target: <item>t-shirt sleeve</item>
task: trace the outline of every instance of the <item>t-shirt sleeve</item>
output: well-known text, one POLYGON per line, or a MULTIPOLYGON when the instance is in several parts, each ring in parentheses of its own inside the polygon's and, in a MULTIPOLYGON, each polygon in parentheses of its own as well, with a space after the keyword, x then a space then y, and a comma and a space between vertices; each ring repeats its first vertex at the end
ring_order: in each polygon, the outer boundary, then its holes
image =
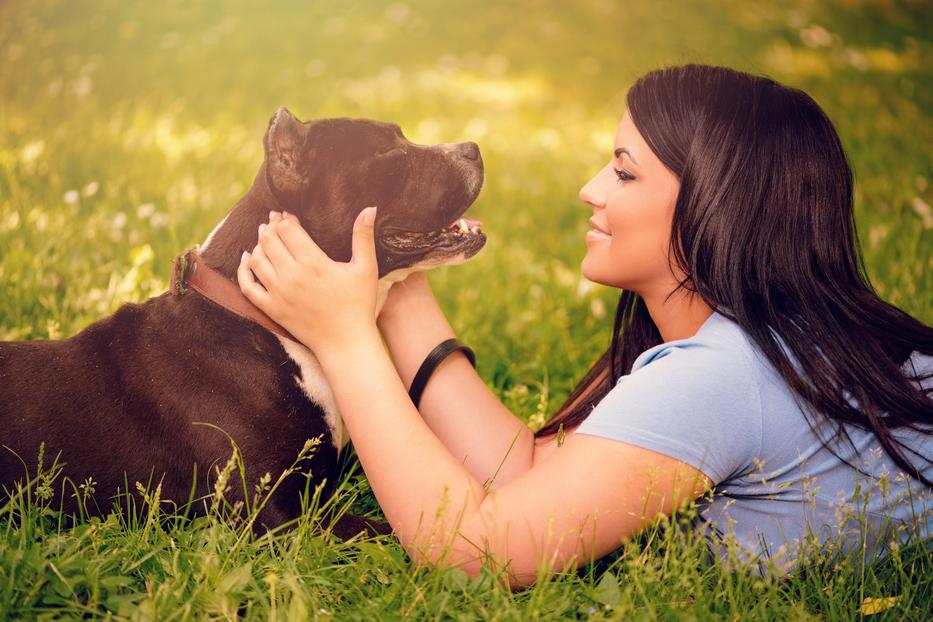
POLYGON ((746 359, 737 351, 734 356, 705 347, 682 348, 672 347, 623 378, 597 405, 575 432, 614 439, 660 453, 684 462, 702 472, 716 485, 752 469, 761 444, 762 421, 759 391, 746 359))

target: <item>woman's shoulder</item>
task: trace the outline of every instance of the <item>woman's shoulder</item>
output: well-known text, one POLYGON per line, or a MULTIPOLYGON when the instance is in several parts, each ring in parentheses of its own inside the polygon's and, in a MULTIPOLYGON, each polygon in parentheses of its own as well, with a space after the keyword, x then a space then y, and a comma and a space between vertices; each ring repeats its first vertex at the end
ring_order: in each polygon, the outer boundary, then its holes
POLYGON ((767 376, 756 369, 761 365, 748 338, 739 326, 719 313, 713 313, 693 336, 660 344, 645 351, 634 362, 630 373, 619 378, 615 387, 606 396, 602 408, 628 412, 665 413, 675 418, 689 417, 696 421, 713 417, 726 421, 743 420, 756 426, 762 410, 762 385, 767 376))
POLYGON ((902 366, 902 370, 909 378, 917 378, 921 387, 926 388, 933 387, 933 355, 928 355, 924 354, 919 351, 914 351, 902 366))
POLYGON ((581 433, 607 437, 643 447, 678 459, 705 473, 713 482, 719 482, 748 469, 760 449, 762 432, 762 404, 758 376, 752 368, 752 353, 742 330, 724 317, 714 313, 692 337, 663 343, 646 351, 636 360, 630 373, 622 377, 577 430, 581 433))
POLYGON ((730 384, 740 381, 756 382, 755 369, 761 365, 761 360, 751 339, 738 324, 715 310, 692 337, 669 341, 650 348, 637 357, 633 364, 631 375, 650 368, 659 373, 693 376, 699 376, 708 381, 730 384))

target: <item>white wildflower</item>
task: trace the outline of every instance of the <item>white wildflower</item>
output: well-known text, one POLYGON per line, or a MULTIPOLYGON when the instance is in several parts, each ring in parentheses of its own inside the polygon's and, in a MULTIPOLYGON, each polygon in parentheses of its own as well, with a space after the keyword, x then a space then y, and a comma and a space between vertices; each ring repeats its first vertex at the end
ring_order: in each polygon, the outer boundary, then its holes
POLYGON ((181 37, 178 32, 170 31, 163 36, 161 42, 161 46, 166 49, 169 49, 177 47, 181 40, 181 37))
POLYGON ((540 145, 546 149, 557 149, 562 143, 562 138, 561 134, 552 128, 544 128, 537 131, 535 135, 535 139, 540 145))
POLYGON ((24 146, 21 153, 21 160, 24 164, 29 165, 35 162, 44 152, 45 144, 41 139, 36 141, 31 141, 24 146))
POLYGON ((475 117, 468 121, 463 131, 463 135, 473 138, 482 138, 487 135, 489 129, 488 124, 483 118, 475 117))
POLYGON ((156 212, 150 217, 149 221, 152 226, 156 228, 160 228, 164 227, 168 225, 170 220, 167 214, 160 212, 156 212))
POLYGON ((606 313, 605 304, 601 298, 592 298, 590 305, 591 312, 595 318, 603 318, 606 313))
POLYGON ((91 77, 83 74, 74 82, 73 88, 76 95, 83 98, 90 94, 93 88, 93 83, 91 77))
POLYGON ((911 206, 916 213, 920 216, 924 228, 927 229, 933 228, 933 209, 924 200, 919 197, 914 197, 911 202, 911 206))
POLYGON ((811 25, 799 31, 801 39, 806 46, 811 48, 824 47, 829 47, 832 43, 832 34, 823 27, 812 23, 811 25))
POLYGON ((845 61, 854 68, 860 71, 864 71, 867 69, 868 65, 866 57, 858 50, 850 47, 845 49, 844 54, 845 61))
POLYGON ((405 23, 411 12, 409 7, 403 3, 394 3, 387 7, 384 13, 386 19, 391 22, 402 26, 405 23))
POLYGON ((97 193, 100 184, 96 181, 92 181, 86 185, 82 188, 81 193, 84 197, 90 197, 97 193))

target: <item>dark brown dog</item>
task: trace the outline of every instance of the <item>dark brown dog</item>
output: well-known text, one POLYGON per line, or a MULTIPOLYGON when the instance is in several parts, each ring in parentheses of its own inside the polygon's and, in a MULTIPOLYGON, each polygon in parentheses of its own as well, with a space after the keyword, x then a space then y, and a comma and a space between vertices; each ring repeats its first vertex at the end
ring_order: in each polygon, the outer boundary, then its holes
MULTIPOLYGON (((40 443, 45 442, 46 466, 57 453, 65 465, 62 475, 77 485, 92 477, 95 491, 87 505, 91 512, 108 512, 112 496, 139 482, 161 482, 161 498, 183 504, 192 492, 202 498, 212 493, 215 464, 224 465, 232 451, 224 430, 239 446, 246 468, 246 489, 250 494, 266 472, 274 480, 294 462, 307 439, 323 437, 322 446, 281 484, 260 515, 260 523, 270 528, 297 517, 308 469, 316 482, 334 477, 339 452, 347 440, 332 394, 312 353, 299 343, 279 336, 188 289, 183 295, 167 293, 138 305, 129 304, 65 341, 0 342, 0 462, 0 485, 7 489, 35 472, 40 443)), ((412 271, 465 260, 478 252, 486 241, 476 222, 459 218, 478 195, 483 179, 483 164, 475 143, 422 146, 407 141, 396 125, 361 119, 327 119, 302 123, 281 107, 264 135, 265 159, 251 188, 199 248, 203 261, 233 282, 241 253, 255 246, 258 226, 267 221, 270 210, 295 213, 318 245, 334 260, 349 260, 352 225, 359 211, 370 204, 380 206, 375 229, 382 303, 390 285, 412 271)), ((75 488, 63 487, 59 499, 65 511, 76 511, 75 488)), ((243 502, 243 485, 231 485, 227 499, 243 502)))

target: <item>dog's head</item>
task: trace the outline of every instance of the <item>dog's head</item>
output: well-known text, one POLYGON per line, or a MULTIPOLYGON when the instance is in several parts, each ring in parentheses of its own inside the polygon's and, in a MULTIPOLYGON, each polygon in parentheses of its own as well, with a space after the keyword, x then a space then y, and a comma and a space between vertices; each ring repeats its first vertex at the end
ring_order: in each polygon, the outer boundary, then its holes
POLYGON ((301 122, 282 106, 272 118, 264 137, 266 183, 280 208, 295 214, 316 242, 333 260, 346 261, 351 257, 351 227, 361 209, 371 205, 378 206, 375 235, 380 277, 396 269, 458 263, 476 254, 486 242, 478 221, 460 218, 477 196, 483 183, 483 164, 477 145, 471 142, 420 146, 407 140, 397 125, 364 119, 337 118, 301 122))

